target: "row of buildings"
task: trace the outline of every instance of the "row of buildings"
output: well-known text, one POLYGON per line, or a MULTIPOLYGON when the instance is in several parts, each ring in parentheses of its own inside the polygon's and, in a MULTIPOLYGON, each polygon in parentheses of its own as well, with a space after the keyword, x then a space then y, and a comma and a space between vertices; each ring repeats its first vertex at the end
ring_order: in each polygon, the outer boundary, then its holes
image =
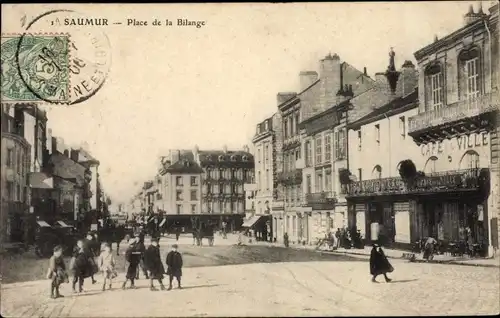
POLYGON ((255 208, 251 224, 263 221, 271 226, 269 239, 280 241, 286 232, 292 242, 312 244, 338 228, 356 228, 369 241, 373 223, 379 224, 391 244, 408 247, 417 240, 430 235, 448 242, 463 241, 466 227, 470 230, 474 243, 481 247, 485 255, 492 255, 498 248, 499 218, 499 149, 498 8, 497 3, 485 13, 481 7, 465 13, 463 27, 440 39, 436 38, 431 43, 415 52, 416 65, 408 59, 397 66, 395 51, 390 50, 387 69, 369 77, 366 68, 359 70, 335 54, 329 54, 319 62, 319 71, 300 71, 300 86, 297 92, 278 93, 276 113, 258 124, 253 140, 255 159, 255 182, 251 190, 255 208))
POLYGON ((22 242, 29 240, 37 221, 44 221, 49 224, 59 221, 65 221, 71 224, 80 221, 89 221, 86 223, 98 223, 94 219, 100 216, 96 211, 102 212, 110 202, 106 198, 100 183, 98 169, 100 162, 90 155, 86 144, 79 148, 72 148, 65 144, 63 139, 52 136, 52 131, 47 127, 48 120, 46 111, 42 110, 36 103, 1 103, 1 110, 1 204, 1 239, 0 244, 22 242))
POLYGON ((197 217, 207 223, 220 224, 225 221, 229 228, 236 228, 241 226, 248 207, 246 203, 249 199, 245 196, 244 184, 252 184, 254 176, 254 158, 247 147, 241 150, 228 150, 226 146, 219 150, 200 150, 196 145, 193 150, 179 149, 169 151, 158 159, 158 171, 153 179, 145 182, 142 188, 129 203, 125 210, 130 213, 136 214, 165 214, 168 228, 177 227, 191 228, 193 217, 197 217))

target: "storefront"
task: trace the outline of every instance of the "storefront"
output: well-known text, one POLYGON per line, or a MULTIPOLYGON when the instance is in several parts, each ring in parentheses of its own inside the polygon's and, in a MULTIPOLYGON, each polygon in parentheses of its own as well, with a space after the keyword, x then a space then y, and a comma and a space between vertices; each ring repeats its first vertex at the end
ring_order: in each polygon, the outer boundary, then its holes
POLYGON ((403 248, 411 248, 412 243, 429 236, 434 237, 445 244, 459 242, 468 242, 476 245, 478 250, 487 251, 488 244, 488 216, 487 201, 489 193, 489 169, 469 169, 468 170, 448 171, 442 173, 419 177, 409 183, 404 181, 400 178, 391 178, 368 180, 352 183, 349 187, 347 196, 349 213, 349 227, 356 226, 368 243, 377 237, 372 235, 373 223, 378 224, 378 238, 386 245, 403 248))

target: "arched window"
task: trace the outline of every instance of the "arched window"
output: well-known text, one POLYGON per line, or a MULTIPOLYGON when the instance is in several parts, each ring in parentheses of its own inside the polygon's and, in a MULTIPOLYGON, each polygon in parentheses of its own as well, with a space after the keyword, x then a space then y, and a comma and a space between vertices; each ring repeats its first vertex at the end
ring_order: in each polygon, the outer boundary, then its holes
POLYGON ((436 172, 437 168, 437 162, 438 158, 434 156, 431 156, 427 161, 424 168, 424 172, 427 173, 432 173, 436 172))
POLYGON ((372 179, 380 179, 382 176, 382 169, 380 165, 376 165, 372 171, 372 179))
POLYGON ((479 155, 476 151, 472 150, 468 150, 462 157, 460 161, 460 169, 476 169, 480 167, 480 157, 479 155))
POLYGON ((69 152, 67 149, 63 151, 64 156, 69 157, 69 152))
POLYGON ((481 90, 481 73, 480 52, 477 47, 472 47, 461 51, 458 57, 458 72, 459 98, 463 100, 464 99, 472 99, 476 98, 479 94, 481 90))

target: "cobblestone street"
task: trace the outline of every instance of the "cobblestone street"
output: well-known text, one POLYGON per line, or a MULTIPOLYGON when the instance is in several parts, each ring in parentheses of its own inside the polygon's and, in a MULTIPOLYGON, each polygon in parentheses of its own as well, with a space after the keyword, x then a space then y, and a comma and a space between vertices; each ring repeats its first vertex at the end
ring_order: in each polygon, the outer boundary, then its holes
MULTIPOLYGON (((289 262, 254 263, 256 252, 244 252, 252 260, 243 265, 209 266, 185 268, 184 273, 183 290, 151 292, 148 287, 148 281, 139 279, 136 290, 120 290, 122 274, 111 291, 100 292, 100 284, 92 285, 86 284, 86 293, 72 296, 69 283, 62 286, 62 293, 67 297, 55 300, 48 299, 49 284, 46 280, 2 285, 2 315, 13 317, 81 317, 85 316, 128 317, 145 315, 152 316, 253 316, 294 315, 307 316, 330 315, 455 315, 495 314, 499 312, 499 272, 497 268, 485 268, 465 266, 411 263, 401 260, 393 260, 395 272, 390 275, 394 280, 387 284, 379 277, 380 283, 372 283, 368 274, 368 264, 366 260, 348 260, 335 256, 338 260, 316 253, 317 260, 306 262, 293 261, 298 256, 288 256, 289 262)), ((229 247, 188 247, 181 239, 181 249, 191 257, 214 258, 222 252, 229 247)), ((244 263, 240 260, 226 260, 227 264, 244 263)), ((271 249, 278 255, 281 249, 271 249)))

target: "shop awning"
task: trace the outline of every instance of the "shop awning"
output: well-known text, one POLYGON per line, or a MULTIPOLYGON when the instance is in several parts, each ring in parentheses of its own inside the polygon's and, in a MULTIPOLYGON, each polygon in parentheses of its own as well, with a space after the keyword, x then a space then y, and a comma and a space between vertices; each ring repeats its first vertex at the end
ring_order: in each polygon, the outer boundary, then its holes
POLYGON ((44 173, 40 172, 34 172, 29 174, 29 179, 30 187, 34 189, 53 189, 53 178, 44 173))
POLYGON ((246 220, 245 220, 242 226, 242 227, 246 227, 250 228, 254 226, 260 219, 263 216, 253 216, 246 220))
POLYGON ((69 225, 63 221, 57 221, 58 224, 63 227, 73 227, 69 225))
POLYGON ((39 226, 42 227, 52 227, 46 222, 41 220, 37 220, 39 221, 36 221, 39 226))

